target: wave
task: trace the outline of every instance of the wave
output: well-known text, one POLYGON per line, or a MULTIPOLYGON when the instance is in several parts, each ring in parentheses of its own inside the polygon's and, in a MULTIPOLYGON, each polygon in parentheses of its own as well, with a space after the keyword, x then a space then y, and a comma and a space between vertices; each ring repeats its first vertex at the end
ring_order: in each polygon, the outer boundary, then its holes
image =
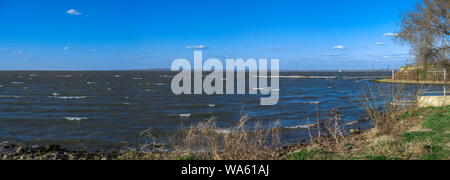
POLYGON ((297 125, 293 126, 283 127, 281 128, 288 129, 308 129, 312 128, 316 126, 316 124, 308 124, 304 125, 297 125))
POLYGON ((15 99, 23 98, 23 96, 9 95, 0 95, 0 98, 17 98, 15 99))
POLYGON ((320 101, 313 101, 309 102, 305 102, 302 104, 319 104, 323 102, 320 101))
POLYGON ((72 75, 56 75, 53 77, 62 78, 70 78, 74 76, 72 75))
POLYGON ((79 99, 85 99, 89 97, 85 96, 51 96, 48 98, 62 99, 66 100, 79 99))
POLYGON ((188 113, 184 114, 179 114, 179 117, 184 118, 188 118, 192 117, 192 114, 186 114, 188 113))
POLYGON ((219 134, 229 134, 233 133, 233 130, 232 129, 224 128, 217 128, 213 130, 215 132, 219 134))
POLYGON ((353 122, 349 122, 344 125, 348 126, 353 125, 359 123, 359 121, 351 121, 353 122))
POLYGON ((24 84, 24 82, 11 82, 11 84, 24 84))
POLYGON ((88 120, 90 118, 84 117, 66 117, 63 119, 69 120, 67 121, 72 121, 79 122, 84 120, 88 120))
POLYGON ((291 79, 337 79, 337 76, 303 76, 297 75, 294 75, 290 76, 254 76, 252 77, 263 78, 274 78, 291 79))

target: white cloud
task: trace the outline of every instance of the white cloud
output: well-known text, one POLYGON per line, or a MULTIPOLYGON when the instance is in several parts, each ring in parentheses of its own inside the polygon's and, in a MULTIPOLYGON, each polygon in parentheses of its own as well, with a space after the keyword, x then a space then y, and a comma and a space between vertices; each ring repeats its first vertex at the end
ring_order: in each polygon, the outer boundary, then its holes
POLYGON ((67 46, 66 46, 62 49, 66 50, 70 50, 71 48, 67 46))
POLYGON ((97 51, 96 49, 90 49, 89 52, 94 53, 98 52, 97 51))
POLYGON ((394 33, 390 32, 389 33, 385 33, 384 36, 389 37, 393 37, 398 36, 398 33, 394 33))
POLYGON ((333 47, 333 49, 345 49, 345 46, 341 45, 340 45, 333 47))
POLYGON ((203 45, 198 45, 194 46, 186 46, 186 49, 207 49, 207 47, 203 45))
POLYGON ((66 12, 67 14, 79 16, 83 14, 82 13, 75 9, 71 9, 66 12))
POLYGON ((19 50, 17 51, 11 52, 16 55, 20 55, 26 53, 23 51, 19 50))
POLYGON ((383 42, 378 42, 374 44, 378 45, 382 46, 386 44, 383 42))

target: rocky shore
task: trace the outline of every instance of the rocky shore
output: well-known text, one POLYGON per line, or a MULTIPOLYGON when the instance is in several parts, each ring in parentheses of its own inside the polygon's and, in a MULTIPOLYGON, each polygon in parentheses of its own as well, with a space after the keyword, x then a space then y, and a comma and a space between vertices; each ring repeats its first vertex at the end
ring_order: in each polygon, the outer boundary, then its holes
MULTIPOLYGON (((157 148, 150 152, 145 153, 134 150, 111 152, 101 152, 73 151, 67 150, 62 148, 58 145, 36 146, 27 146, 22 144, 12 143, 6 141, 0 142, 0 160, 174 160, 178 159, 182 160, 184 157, 172 157, 170 153, 159 152, 157 148)), ((285 157, 299 149, 308 146, 305 144, 299 144, 293 145, 280 147, 273 149, 279 153, 279 158, 285 157)))
POLYGON ((6 141, 0 143, 0 160, 111 160, 116 159, 119 155, 119 153, 90 152, 80 151, 70 151, 63 149, 58 145, 37 146, 33 146, 29 147, 24 145, 11 143, 6 141))

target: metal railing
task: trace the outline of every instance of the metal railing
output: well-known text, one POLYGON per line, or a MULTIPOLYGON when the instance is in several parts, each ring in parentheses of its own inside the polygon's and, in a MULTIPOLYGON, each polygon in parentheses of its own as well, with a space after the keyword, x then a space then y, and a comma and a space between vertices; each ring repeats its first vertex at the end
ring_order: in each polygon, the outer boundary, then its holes
POLYGON ((393 82, 404 83, 425 84, 434 85, 438 86, 442 85, 442 92, 441 90, 437 91, 428 91, 425 93, 432 93, 441 94, 441 93, 445 96, 449 95, 447 93, 447 85, 449 85, 448 79, 449 81, 450 77, 450 74, 447 69, 428 69, 426 70, 413 70, 406 73, 404 72, 398 72, 392 71, 392 80, 393 82))

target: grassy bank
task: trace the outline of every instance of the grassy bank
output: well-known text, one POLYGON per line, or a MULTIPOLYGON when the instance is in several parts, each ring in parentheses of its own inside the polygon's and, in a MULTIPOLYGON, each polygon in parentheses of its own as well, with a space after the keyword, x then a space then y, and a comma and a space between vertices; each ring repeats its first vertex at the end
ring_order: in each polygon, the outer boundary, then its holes
POLYGON ((410 110, 404 113, 398 120, 399 126, 403 126, 402 130, 394 133, 379 135, 376 128, 368 132, 358 135, 349 136, 347 144, 342 144, 343 148, 338 151, 335 149, 325 149, 314 145, 301 149, 296 152, 289 155, 286 159, 291 160, 450 160, 450 106, 446 107, 432 108, 425 108, 417 110, 410 110))

